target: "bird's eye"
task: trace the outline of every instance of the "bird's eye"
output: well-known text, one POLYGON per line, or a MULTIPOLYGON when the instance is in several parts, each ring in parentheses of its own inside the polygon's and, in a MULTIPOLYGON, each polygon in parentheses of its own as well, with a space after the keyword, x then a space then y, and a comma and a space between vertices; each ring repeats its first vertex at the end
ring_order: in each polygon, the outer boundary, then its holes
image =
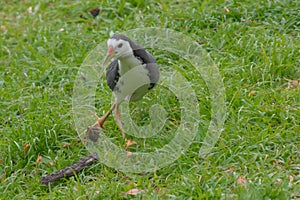
POLYGON ((119 45, 118 43, 118 48, 120 48, 124 45, 121 43, 119 45))

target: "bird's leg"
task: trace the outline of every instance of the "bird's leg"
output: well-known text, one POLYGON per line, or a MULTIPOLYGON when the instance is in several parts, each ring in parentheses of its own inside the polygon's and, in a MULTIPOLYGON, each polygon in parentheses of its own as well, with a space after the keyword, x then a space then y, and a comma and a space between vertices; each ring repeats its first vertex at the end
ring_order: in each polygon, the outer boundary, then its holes
POLYGON ((114 110, 117 104, 118 103, 114 103, 109 110, 110 111, 108 111, 101 117, 100 118, 96 115, 95 115, 97 118, 97 122, 92 126, 94 127, 99 126, 104 129, 105 127, 104 128, 104 123, 105 121, 112 111, 113 110, 114 110))
POLYGON ((121 129, 122 135, 123 140, 125 137, 125 132, 122 125, 121 119, 121 115, 119 109, 119 104, 116 104, 115 113, 117 124, 120 129, 121 129))

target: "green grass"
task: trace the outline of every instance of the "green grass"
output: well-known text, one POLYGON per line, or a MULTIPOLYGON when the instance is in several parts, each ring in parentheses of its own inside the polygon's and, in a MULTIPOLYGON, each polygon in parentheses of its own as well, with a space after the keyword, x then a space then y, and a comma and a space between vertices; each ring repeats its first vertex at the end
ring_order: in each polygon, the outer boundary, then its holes
MULTIPOLYGON (((87 199, 132 198, 121 194, 133 188, 138 188, 146 191, 137 195, 137 199, 263 199, 300 199, 300 87, 289 88, 287 79, 300 80, 300 2, 291 0, 275 1, 226 1, 218 0, 196 1, 120 1, 115 2, 89 1, 85 2, 23 1, 3 1, 0 8, 0 92, 0 129, 1 133, 0 146, 0 199, 87 199), (142 174, 126 174, 99 163, 69 179, 62 180, 49 186, 40 185, 40 178, 44 175, 60 169, 76 161, 89 153, 77 136, 72 115, 72 93, 78 70, 88 53, 100 43, 106 40, 110 31, 124 31, 139 27, 154 27, 173 29, 190 35, 206 49, 220 70, 226 90, 227 117, 222 135, 210 154, 203 158, 198 155, 202 140, 198 137, 183 156, 169 166, 152 173, 142 174), (100 13, 95 19, 86 12, 95 7, 101 8, 100 13), (246 176, 246 183, 242 184, 237 181, 246 176), (35 162, 40 154, 42 163, 35 162), (25 144, 30 145, 24 153, 25 144), (87 19, 79 18, 82 13, 87 19)), ((188 70, 178 69, 192 82, 203 113, 203 130, 210 119, 208 92, 202 79, 188 70)), ((168 127, 174 127, 179 114, 174 108, 177 104, 172 95, 157 98, 166 108, 172 120, 167 123, 168 127)), ((146 103, 141 102, 132 105, 136 110, 132 115, 137 118, 148 119, 147 110, 137 107, 146 103)), ((99 114, 110 107, 110 93, 107 88, 104 103, 98 98, 99 114)), ((118 132, 114 137, 121 137, 112 118, 110 118, 107 127, 118 132)), ((162 88, 157 88, 148 96, 154 99, 162 88)), ((119 138, 116 144, 124 146, 119 138)), ((166 55, 165 59, 176 58, 166 55)))

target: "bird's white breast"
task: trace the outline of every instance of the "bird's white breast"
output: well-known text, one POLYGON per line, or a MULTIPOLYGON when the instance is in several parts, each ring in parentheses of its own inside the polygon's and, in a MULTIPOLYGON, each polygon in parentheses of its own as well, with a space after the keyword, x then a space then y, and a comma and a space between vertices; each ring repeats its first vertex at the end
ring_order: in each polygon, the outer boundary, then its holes
POLYGON ((140 61, 133 56, 128 56, 130 57, 120 59, 119 62, 119 71, 120 77, 114 90, 114 92, 115 100, 120 103, 121 101, 126 100, 130 100, 134 101, 138 100, 144 96, 148 91, 149 83, 150 85, 150 80, 148 74, 149 73, 147 69, 146 68, 146 64, 142 65, 141 61, 140 61))
POLYGON ((119 72, 120 76, 124 75, 126 72, 133 68, 142 64, 141 61, 137 59, 137 58, 132 55, 129 56, 121 58, 120 57, 118 61, 119 67, 119 72))

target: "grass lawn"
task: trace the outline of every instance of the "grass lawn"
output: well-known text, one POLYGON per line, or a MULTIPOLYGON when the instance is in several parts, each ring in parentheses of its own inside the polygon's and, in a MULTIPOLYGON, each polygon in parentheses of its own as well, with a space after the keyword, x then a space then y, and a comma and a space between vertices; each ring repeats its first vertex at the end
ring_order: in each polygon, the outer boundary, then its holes
MULTIPOLYGON (((119 1, 113 2, 85 1, 9 1, 5 0, 0 7, 0 186, 0 199, 116 199, 120 198, 155 199, 300 199, 300 1, 291 0, 261 1, 208 0, 200 1, 119 1), (45 186, 40 183, 41 177, 71 164, 90 153, 79 138, 75 128, 72 110, 73 87, 80 67, 89 53, 100 43, 107 40, 111 31, 118 32, 144 27, 169 28, 190 36, 207 51, 218 68, 223 79, 226 95, 226 119, 223 132, 213 149, 204 158, 198 154, 202 144, 201 134, 204 133, 210 120, 211 108, 208 90, 202 78, 187 65, 175 62, 179 56, 151 50, 160 62, 173 63, 173 70, 180 71, 183 76, 192 83, 198 99, 202 125, 194 141, 180 158, 166 167, 152 172, 136 174, 128 174, 105 165, 100 162, 71 177, 45 186), (87 12, 96 7, 100 8, 99 16, 94 17, 87 12), (133 189, 140 191, 136 195, 126 194, 133 189)), ((149 139, 152 148, 159 148, 171 140, 168 131, 177 127, 180 116, 180 106, 172 94, 159 95, 163 88, 157 87, 142 101, 132 105, 132 117, 140 126, 147 122, 148 116, 146 107, 154 101, 160 102, 168 113, 169 119, 160 138, 149 139)), ((105 90, 97 92, 97 112, 100 116, 110 107, 111 93, 105 84, 105 90)), ((117 145, 124 148, 120 132, 111 116, 106 125, 112 132, 111 136, 117 145)), ((143 151, 142 146, 132 145, 132 151, 143 151)), ((143 140, 136 139, 140 145, 143 140)))

